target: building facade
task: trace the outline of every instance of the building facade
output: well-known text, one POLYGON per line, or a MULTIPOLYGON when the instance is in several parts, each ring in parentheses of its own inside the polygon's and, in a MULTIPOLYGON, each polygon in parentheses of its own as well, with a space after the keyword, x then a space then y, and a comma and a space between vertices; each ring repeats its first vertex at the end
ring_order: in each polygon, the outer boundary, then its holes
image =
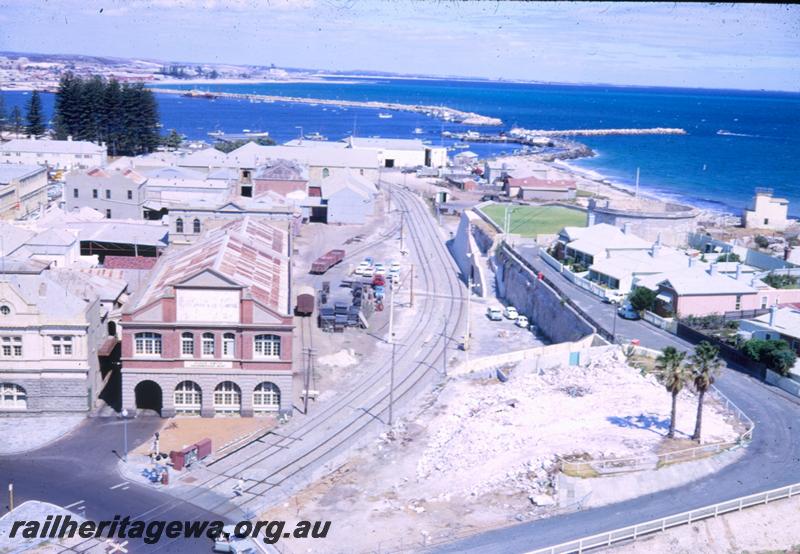
POLYGON ((66 176, 64 195, 65 206, 67 211, 77 211, 84 207, 92 208, 105 215, 106 219, 143 219, 143 204, 145 200, 145 186, 147 179, 131 169, 119 170, 109 170, 101 168, 94 168, 87 171, 79 170, 69 172, 66 176))
POLYGON ((22 218, 46 206, 47 202, 47 173, 44 167, 28 164, 17 164, 3 163, 0 159, 0 219, 15 219, 22 218))
POLYGON ((744 212, 744 223, 746 228, 754 228, 778 230, 783 230, 792 222, 787 218, 789 201, 785 199, 774 197, 772 189, 756 189, 756 193, 754 197, 751 206, 744 212))
POLYGON ((122 372, 123 406, 129 410, 151 409, 166 417, 183 414, 207 417, 235 415, 245 416, 264 415, 292 411, 292 338, 293 320, 290 312, 289 289, 290 278, 288 233, 260 219, 247 217, 207 233, 191 246, 173 251, 163 256, 152 272, 150 284, 132 299, 122 316, 122 372))
POLYGON ((15 139, 0 145, 0 163, 10 163, 46 166, 52 169, 66 170, 107 165, 107 149, 105 144, 98 145, 87 141, 75 141, 70 138, 66 140, 15 139))

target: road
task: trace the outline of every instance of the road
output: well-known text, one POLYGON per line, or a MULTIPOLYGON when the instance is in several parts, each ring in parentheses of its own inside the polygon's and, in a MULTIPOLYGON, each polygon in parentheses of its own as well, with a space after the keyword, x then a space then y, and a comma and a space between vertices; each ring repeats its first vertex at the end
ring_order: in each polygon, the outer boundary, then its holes
MULTIPOLYGON (((800 426, 800 399, 737 371, 726 369, 715 384, 719 390, 740 407, 756 424, 754 438, 739 461, 706 478, 676 488, 611 505, 513 526, 480 534, 438 547, 439 552, 524 552, 685 511, 737 497, 800 482, 800 438, 797 431, 800 426)), ((539 258, 535 248, 524 252, 527 261, 559 287, 561 291, 610 332, 614 324, 613 306, 603 303, 595 296, 569 282, 539 258)), ((691 351, 692 345, 643 321, 630 321, 617 318, 616 327, 618 341, 638 338, 643 346, 659 349, 669 345, 691 351)))

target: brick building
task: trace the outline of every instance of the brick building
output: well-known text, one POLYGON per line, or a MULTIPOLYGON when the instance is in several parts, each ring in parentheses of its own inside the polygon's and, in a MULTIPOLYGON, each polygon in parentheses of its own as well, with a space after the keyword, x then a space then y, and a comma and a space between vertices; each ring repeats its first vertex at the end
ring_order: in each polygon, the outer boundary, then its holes
POLYGON ((291 410, 292 396, 292 321, 289 296, 290 271, 288 233, 260 219, 248 216, 207 233, 193 245, 164 254, 152 271, 149 285, 134 296, 123 313, 122 374, 123 406, 128 409, 153 409, 166 418, 176 414, 250 416, 291 410))

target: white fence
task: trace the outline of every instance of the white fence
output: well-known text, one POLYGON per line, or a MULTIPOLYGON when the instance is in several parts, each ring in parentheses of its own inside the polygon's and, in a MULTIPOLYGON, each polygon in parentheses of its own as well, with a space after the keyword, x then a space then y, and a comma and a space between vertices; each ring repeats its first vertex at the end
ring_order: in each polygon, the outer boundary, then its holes
POLYGON ((568 280, 574 284, 588 291, 593 294, 602 298, 606 298, 608 290, 585 278, 580 276, 573 272, 557 260, 542 249, 540 249, 539 256, 543 261, 558 271, 568 280))
POLYGON ((800 483, 799 483, 706 506, 689 511, 642 523, 601 533, 552 546, 531 551, 526 554, 563 554, 582 553, 595 548, 608 547, 620 542, 633 540, 674 527, 698 521, 732 512, 741 511, 745 508, 765 504, 774 501, 791 497, 800 494, 800 483))
POLYGON ((546 263, 555 269, 559 272, 561 272, 564 270, 564 266, 555 258, 543 250, 540 250, 539 253, 540 258, 546 263))
POLYGON ((663 318, 648 310, 643 311, 643 319, 648 322, 656 326, 673 334, 677 333, 677 321, 673 318, 663 318))

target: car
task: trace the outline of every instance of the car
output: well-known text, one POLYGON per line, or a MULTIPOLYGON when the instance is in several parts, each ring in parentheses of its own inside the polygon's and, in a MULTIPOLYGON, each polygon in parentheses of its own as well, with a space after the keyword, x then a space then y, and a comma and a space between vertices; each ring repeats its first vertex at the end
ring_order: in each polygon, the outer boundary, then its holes
POLYGON ((222 533, 214 539, 213 552, 240 554, 256 554, 260 552, 258 547, 251 538, 239 538, 234 535, 235 525, 230 524, 223 527, 222 533))
POLYGON ((399 262, 395 261, 391 261, 389 267, 390 272, 399 272, 401 268, 401 266, 399 262))
POLYGON ((385 275, 386 271, 386 270, 385 266, 381 263, 375 263, 374 266, 374 270, 375 274, 380 274, 385 275))
POLYGON ((354 273, 358 275, 362 275, 364 270, 367 268, 371 267, 371 263, 366 261, 364 261, 360 262, 358 266, 355 268, 354 273))
POLYGON ((503 312, 504 317, 508 319, 515 320, 517 319, 519 314, 514 306, 507 306, 503 312))
POLYGON ((370 278, 374 276, 375 274, 374 268, 371 266, 363 268, 360 274, 361 276, 370 278))
POLYGON ((610 290, 606 292, 602 302, 616 304, 623 304, 627 296, 627 295, 619 291, 615 290, 610 290))
POLYGON ((376 274, 373 278, 372 283, 373 286, 385 286, 386 282, 384 276, 380 274, 376 274))
POLYGON ((488 318, 493 321, 497 321, 502 320, 502 308, 496 305, 487 307, 486 314, 488 318))
POLYGON ((524 329, 528 327, 529 322, 527 317, 523 315, 519 315, 515 323, 518 327, 520 327, 524 329))
POLYGON ((631 320, 637 320, 641 319, 639 312, 634 309, 629 303, 627 303, 619 307, 617 311, 618 315, 624 319, 631 320))

